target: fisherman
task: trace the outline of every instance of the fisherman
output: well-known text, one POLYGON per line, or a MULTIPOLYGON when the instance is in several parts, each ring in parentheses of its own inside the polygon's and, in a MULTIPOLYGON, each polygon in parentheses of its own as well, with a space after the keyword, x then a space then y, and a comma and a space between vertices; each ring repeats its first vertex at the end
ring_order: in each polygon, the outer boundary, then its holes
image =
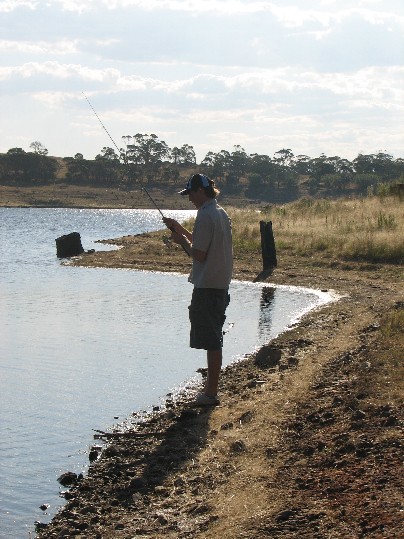
POLYGON ((233 266, 231 221, 223 208, 218 205, 216 198, 220 191, 216 187, 214 181, 204 174, 194 174, 188 181, 185 188, 179 194, 188 196, 190 202, 198 209, 192 233, 174 219, 164 217, 163 221, 171 231, 171 237, 174 242, 181 245, 192 258, 192 269, 189 280, 194 286, 189 310, 190 326, 190 347, 207 350, 207 376, 203 392, 198 394, 194 404, 198 406, 215 406, 221 403, 218 398, 218 385, 222 363, 223 325, 226 319, 225 312, 230 300, 229 289, 233 266))

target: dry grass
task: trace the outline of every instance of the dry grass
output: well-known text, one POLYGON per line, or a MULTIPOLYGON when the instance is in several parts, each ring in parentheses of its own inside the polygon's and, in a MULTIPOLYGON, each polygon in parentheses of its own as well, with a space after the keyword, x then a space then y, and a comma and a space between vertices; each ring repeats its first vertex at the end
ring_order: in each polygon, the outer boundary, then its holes
MULTIPOLYGON (((260 242, 259 221, 272 221, 278 254, 333 260, 396 264, 404 262, 404 223, 403 200, 398 196, 370 196, 363 198, 331 200, 325 199, 314 200, 306 198, 281 206, 270 205, 262 208, 239 209, 245 205, 245 200, 233 199, 224 204, 232 217, 233 222, 235 254, 248 257, 250 253, 260 252, 260 242)), ((22 187, 0 186, 1 206, 10 206, 116 208, 150 208, 150 200, 140 191, 127 191, 70 185, 57 183, 49 186, 22 187)), ((153 198, 161 208, 189 209, 190 205, 186 197, 179 197, 176 190, 173 186, 170 193, 153 190, 153 198)))
POLYGON ((306 256, 319 255, 324 258, 344 260, 355 260, 388 263, 402 263, 404 259, 404 219, 403 204, 398 197, 370 197, 361 199, 321 200, 304 199, 282 206, 271 206, 259 211, 251 209, 247 210, 231 209, 230 213, 233 221, 235 251, 256 251, 260 245, 259 221, 272 221, 275 238, 278 252, 287 251, 291 255, 306 256))
POLYGON ((381 322, 381 330, 380 349, 373 359, 377 366, 377 377, 371 380, 368 380, 368 384, 373 386, 378 394, 385 400, 403 403, 404 387, 404 365, 403 361, 404 335, 404 306, 397 306, 396 308, 389 311, 383 318, 381 322))

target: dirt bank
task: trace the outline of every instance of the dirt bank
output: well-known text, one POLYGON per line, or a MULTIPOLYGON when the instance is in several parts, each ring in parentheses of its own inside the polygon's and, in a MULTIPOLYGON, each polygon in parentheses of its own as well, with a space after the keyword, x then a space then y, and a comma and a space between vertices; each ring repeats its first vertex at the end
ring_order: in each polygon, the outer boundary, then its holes
MULTIPOLYGON (((393 331, 389 334, 384 331, 386 317, 403 310, 402 267, 346 264, 281 255, 278 269, 265 279, 267 283, 295 285, 334 290, 342 296, 340 300, 306 316, 300 324, 276 339, 257 353, 224 370, 220 386, 221 406, 211 410, 194 410, 185 402, 169 402, 166 410, 157 414, 131 432, 105 435, 108 443, 86 477, 69 490, 65 507, 39 534, 40 538, 73 537, 108 539, 141 537, 182 539, 289 538, 400 538, 403 530, 403 476, 399 471, 403 456, 400 442, 403 414, 403 393, 402 340, 393 331)), ((120 239, 121 250, 85 255, 74 263, 79 265, 187 272, 190 264, 180 249, 164 245, 161 232, 120 239)), ((262 267, 258 254, 235 260, 235 279, 254 280, 262 267)))
MULTIPOLYGON (((127 189, 116 187, 96 187, 84 185, 75 185, 58 181, 48 185, 32 185, 24 186, 0 185, 0 207, 43 207, 90 208, 94 209, 99 208, 125 209, 155 208, 138 183, 133 189, 127 189)), ((177 184, 164 185, 164 190, 154 187, 148 187, 148 192, 152 195, 153 199, 160 208, 169 209, 189 209, 189 203, 186 198, 178 197, 178 192, 183 186, 185 179, 177 184)), ((240 197, 231 197, 232 206, 245 207, 245 199, 240 197)))

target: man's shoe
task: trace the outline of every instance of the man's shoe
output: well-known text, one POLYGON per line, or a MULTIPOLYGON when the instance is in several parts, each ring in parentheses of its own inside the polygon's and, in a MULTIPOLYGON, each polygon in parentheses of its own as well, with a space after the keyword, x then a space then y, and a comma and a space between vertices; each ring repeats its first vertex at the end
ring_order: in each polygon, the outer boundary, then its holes
POLYGON ((205 393, 202 393, 198 394, 194 401, 193 405, 199 407, 212 406, 216 406, 220 404, 220 401, 217 396, 210 396, 205 393))

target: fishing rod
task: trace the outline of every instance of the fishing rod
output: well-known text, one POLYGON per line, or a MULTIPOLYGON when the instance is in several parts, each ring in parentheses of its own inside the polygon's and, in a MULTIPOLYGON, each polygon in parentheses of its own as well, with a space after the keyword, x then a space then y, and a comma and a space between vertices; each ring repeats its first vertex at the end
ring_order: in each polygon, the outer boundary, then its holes
MULTIPOLYGON (((164 220, 165 217, 160 209, 146 188, 142 187, 142 188, 151 201, 159 212, 163 220, 164 220)), ((163 237, 163 240, 165 244, 171 243, 171 239, 167 238, 168 237, 163 237)), ((185 253, 189 256, 191 256, 187 249, 183 246, 185 245, 180 244, 185 253)), ((172 232, 175 232, 175 229, 166 225, 172 232)))
MULTIPOLYGON (((97 119, 105 131, 115 147, 118 151, 120 156, 121 156, 123 152, 122 151, 117 145, 109 132, 103 123, 95 110, 92 105, 84 91, 82 93, 97 119)), ((126 163, 126 159, 124 159, 125 165, 126 163)))
POLYGON ((165 218, 162 212, 146 188, 142 187, 142 188, 151 201, 155 207, 159 212, 161 216, 163 219, 165 218))
MULTIPOLYGON (((82 93, 91 109, 102 127, 105 131, 115 147, 118 151, 120 156, 123 157, 125 167, 128 166, 127 158, 122 151, 117 145, 115 141, 107 129, 97 113, 89 100, 87 96, 83 91, 82 93)), ((146 194, 149 198, 164 220, 164 216, 161 210, 146 188, 144 187, 140 187, 146 194)))
MULTIPOLYGON (((82 90, 82 93, 91 109, 102 127, 105 131, 115 147, 118 151, 120 156, 124 159, 124 164, 128 169, 128 164, 127 157, 117 145, 115 141, 107 129, 94 108, 91 103, 86 94, 82 90)), ((146 188, 142 186, 141 189, 145 192, 148 197, 160 214, 163 220, 166 218, 159 207, 146 188)), ((190 255, 187 250, 181 245, 184 251, 185 251, 189 257, 190 255)), ((172 227, 168 227, 171 231, 176 232, 172 227)))

